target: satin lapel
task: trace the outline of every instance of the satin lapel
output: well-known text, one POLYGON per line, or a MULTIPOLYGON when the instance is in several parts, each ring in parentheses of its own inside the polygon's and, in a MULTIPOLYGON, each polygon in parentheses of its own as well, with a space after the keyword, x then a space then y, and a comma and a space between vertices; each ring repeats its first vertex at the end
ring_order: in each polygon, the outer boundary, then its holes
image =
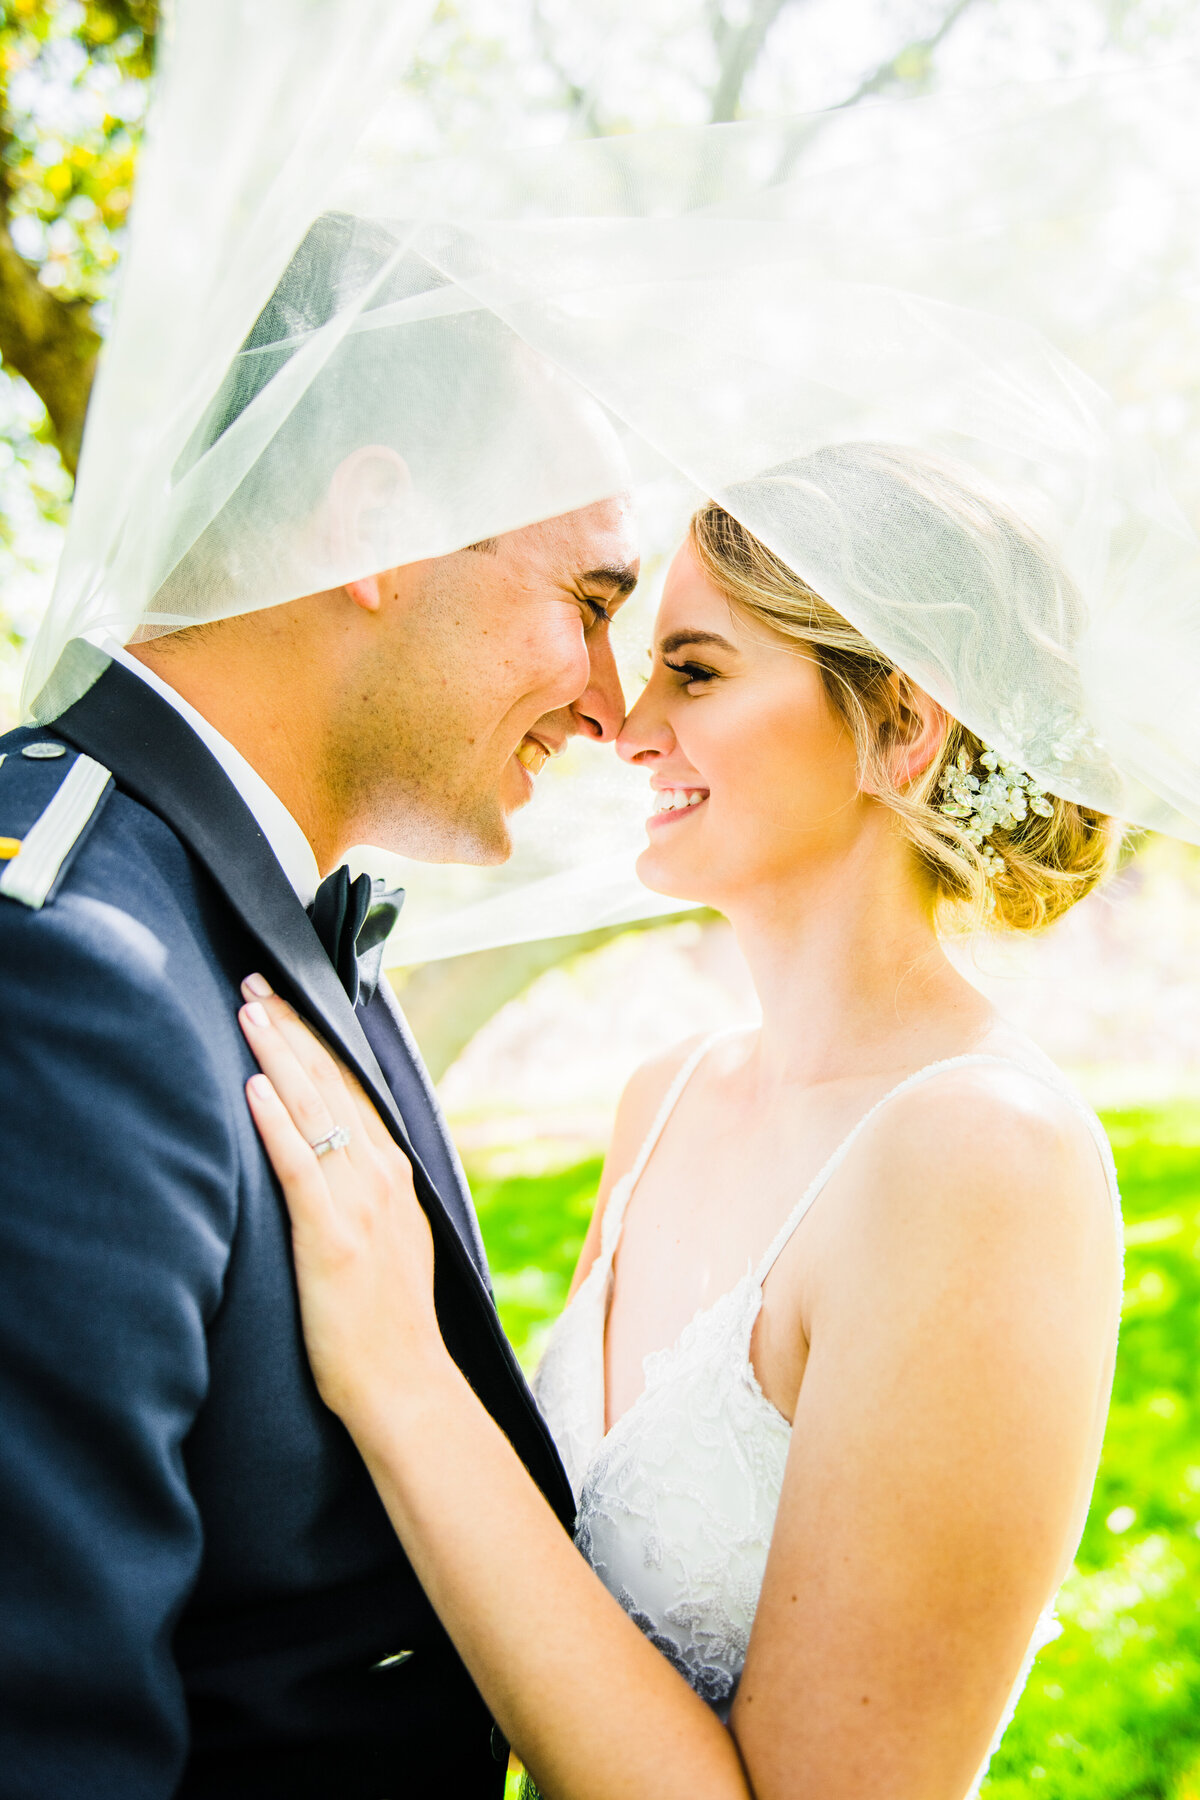
MULTIPOLYGON (((112 770, 119 786, 164 820, 202 864, 239 917, 268 953, 263 970, 315 1025, 358 1077, 413 1164, 417 1189, 439 1245, 459 1270, 477 1304, 486 1339, 500 1358, 494 1367, 510 1407, 515 1399, 528 1424, 519 1448, 568 1531, 573 1527, 574 1502, 551 1438, 501 1326, 486 1280, 415 1148, 371 1046, 326 953, 261 831, 228 777, 181 716, 134 675, 111 661, 89 691, 47 728, 112 770)), ((471 1378, 487 1404, 484 1388, 502 1401, 485 1369, 475 1369, 471 1378)))
POLYGON ((405 1113, 413 1142, 486 1285, 491 1288, 487 1259, 465 1175, 447 1128, 433 1086, 387 979, 383 975, 368 1005, 358 1009, 357 1016, 391 1090, 405 1113))

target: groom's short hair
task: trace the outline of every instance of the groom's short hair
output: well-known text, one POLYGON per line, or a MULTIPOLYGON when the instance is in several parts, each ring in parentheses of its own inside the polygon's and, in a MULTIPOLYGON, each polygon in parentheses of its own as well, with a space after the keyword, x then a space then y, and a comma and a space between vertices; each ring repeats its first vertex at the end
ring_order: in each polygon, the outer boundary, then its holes
POLYGON ((395 453, 397 494, 375 508, 374 538, 362 552, 373 569, 444 554, 473 541, 485 548, 496 529, 569 510, 627 486, 618 440, 599 406, 440 264, 445 258, 482 255, 472 243, 425 221, 388 220, 328 211, 308 229, 175 463, 160 536, 151 549, 159 566, 151 609, 171 629, 317 591, 348 576, 336 554, 322 563, 305 533, 347 457, 369 446, 395 453))
POLYGON ((398 233, 372 220, 330 211, 319 217, 306 233, 230 367, 218 391, 172 471, 177 480, 187 473, 228 431, 300 349, 312 340, 312 335, 359 301, 375 282, 374 306, 385 305, 392 297, 384 272, 401 247, 398 233))
POLYGON ((301 352, 322 353, 321 364, 281 414, 276 431, 245 478, 258 489, 268 517, 299 518, 317 502, 342 458, 365 445, 379 443, 405 454, 413 419, 436 417, 440 431, 470 445, 473 423, 486 403, 493 419, 517 408, 522 382, 529 377, 532 353, 493 313, 449 306, 442 317, 427 296, 452 287, 423 257, 408 254, 412 224, 327 211, 308 229, 173 470, 176 483, 222 442, 301 352), (323 354, 317 340, 322 331, 332 332, 323 354), (405 345, 401 354, 389 355, 389 341, 405 345))
MULTIPOLYGON (((203 619, 214 591, 244 591, 267 553, 314 514, 343 459, 364 446, 379 445, 427 465, 431 437, 458 449, 456 476, 464 482, 477 478, 468 453, 489 433, 490 455, 506 455, 503 436, 537 378, 532 351, 490 311, 462 306, 449 283, 422 255, 410 253, 413 224, 327 211, 308 229, 172 470, 172 497, 178 504, 183 539, 176 557, 169 550, 154 609, 203 619), (190 487, 200 509, 221 495, 198 535, 190 523, 190 487), (304 355, 312 366, 291 368, 304 355)), ((439 490, 436 478, 427 494, 427 518, 437 522, 439 490)))

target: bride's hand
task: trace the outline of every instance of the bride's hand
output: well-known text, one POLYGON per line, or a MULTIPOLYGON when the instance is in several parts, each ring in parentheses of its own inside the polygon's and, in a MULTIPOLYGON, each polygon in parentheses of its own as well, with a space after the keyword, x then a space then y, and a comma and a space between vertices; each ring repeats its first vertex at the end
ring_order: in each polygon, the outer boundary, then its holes
POLYGON ((250 1110, 285 1196, 291 1218, 295 1263, 307 1349, 320 1395, 357 1438, 369 1433, 373 1417, 399 1400, 406 1385, 419 1390, 430 1367, 448 1361, 437 1323, 433 1299, 433 1245, 428 1221, 415 1196, 411 1165, 387 1131, 361 1088, 290 1006, 273 994, 260 975, 243 984, 242 1030, 263 1072, 246 1083, 250 1110), (318 1158, 311 1147, 340 1129, 347 1136, 318 1158))

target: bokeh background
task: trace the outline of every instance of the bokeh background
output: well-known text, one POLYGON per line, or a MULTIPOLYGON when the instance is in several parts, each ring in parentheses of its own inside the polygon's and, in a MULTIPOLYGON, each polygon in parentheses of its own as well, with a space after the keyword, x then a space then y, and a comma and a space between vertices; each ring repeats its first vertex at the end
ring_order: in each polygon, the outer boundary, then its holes
MULTIPOLYGON (((1060 1606, 1061 1636, 1043 1651, 986 1790, 993 1799, 1200 1800, 1200 1140, 1200 850, 1142 838, 1114 882, 1041 939, 1017 945, 979 941, 955 950, 966 972, 1062 1064, 1102 1113, 1116 1152, 1127 1214, 1127 1298, 1114 1406, 1088 1531, 1060 1606)), ((403 101, 415 155, 463 150, 480 141, 542 144, 657 125, 740 118, 1018 78, 1040 79, 1200 51, 1199 0, 648 0, 616 10, 564 0, 442 0, 406 83, 403 101)), ((392 972, 435 1074, 474 1186, 505 1324, 529 1367, 562 1301, 590 1213, 613 1109, 624 1081, 640 1060, 687 1034, 754 1017, 754 998, 727 925, 701 914, 392 972)), ((160 29, 158 0, 3 0, 0 4, 0 728, 14 721, 25 648, 45 604, 64 530, 91 380, 109 317, 160 29)), ((632 607, 622 653, 633 659, 645 618, 632 607)))

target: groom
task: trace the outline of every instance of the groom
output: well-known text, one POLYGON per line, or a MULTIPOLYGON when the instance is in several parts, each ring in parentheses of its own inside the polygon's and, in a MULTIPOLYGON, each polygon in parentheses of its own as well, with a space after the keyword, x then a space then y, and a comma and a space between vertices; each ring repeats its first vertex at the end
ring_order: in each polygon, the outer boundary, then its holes
POLYGON ((615 498, 440 557, 132 648, 71 646, 93 685, 57 719, 0 738, 0 1088, 3 1136, 0 1218, 0 1800, 376 1800, 502 1793, 505 1748, 405 1559, 346 1433, 318 1399, 303 1353, 285 1210, 243 1102, 252 1065, 236 1022, 243 977, 260 969, 353 1068, 412 1162, 437 1245, 436 1303, 447 1345, 568 1528, 575 1509, 557 1457, 498 1323, 472 1205, 432 1089, 387 985, 362 985, 354 938, 363 907, 337 866, 362 841, 428 860, 498 862, 509 852, 508 816, 529 798, 538 769, 574 735, 611 740, 624 715, 607 622, 637 577, 627 506, 615 498))

